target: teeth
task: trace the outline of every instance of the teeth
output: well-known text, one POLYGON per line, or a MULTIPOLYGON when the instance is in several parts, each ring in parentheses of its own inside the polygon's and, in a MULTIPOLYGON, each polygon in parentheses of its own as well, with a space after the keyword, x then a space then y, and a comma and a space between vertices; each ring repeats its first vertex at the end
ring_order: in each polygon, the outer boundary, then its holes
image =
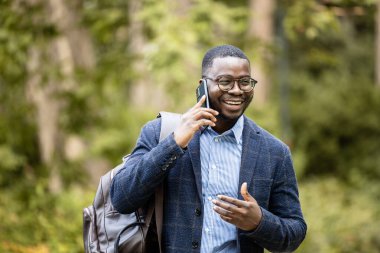
POLYGON ((226 101, 227 104, 234 105, 239 105, 243 103, 240 101, 226 101))

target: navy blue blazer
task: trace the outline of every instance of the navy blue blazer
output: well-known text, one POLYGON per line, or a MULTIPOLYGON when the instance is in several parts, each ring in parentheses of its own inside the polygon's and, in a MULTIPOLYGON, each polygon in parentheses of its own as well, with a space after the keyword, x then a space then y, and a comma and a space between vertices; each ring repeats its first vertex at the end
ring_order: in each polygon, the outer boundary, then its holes
MULTIPOLYGON (((200 151, 199 131, 194 137, 185 151, 176 144, 172 134, 159 143, 161 119, 155 119, 144 126, 129 160, 114 178, 111 188, 111 199, 114 206, 120 213, 130 213, 145 204, 154 193, 156 188, 159 184, 164 183, 164 209, 163 232, 162 237, 164 252, 171 253, 200 252, 203 216, 200 151)), ((259 226, 253 231, 238 230, 240 252, 263 252, 263 248, 272 251, 294 251, 304 239, 307 227, 302 214, 299 200, 297 183, 289 149, 286 145, 249 119, 245 117, 243 133, 243 145, 239 184, 247 181, 249 193, 256 199, 262 210, 263 215, 259 226)), ((243 199, 239 192, 239 198, 243 199)))

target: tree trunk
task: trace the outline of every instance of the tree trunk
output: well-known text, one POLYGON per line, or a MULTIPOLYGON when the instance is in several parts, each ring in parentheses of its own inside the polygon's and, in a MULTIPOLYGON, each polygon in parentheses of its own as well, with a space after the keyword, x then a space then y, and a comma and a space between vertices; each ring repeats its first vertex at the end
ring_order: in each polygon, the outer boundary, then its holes
POLYGON ((379 0, 377 4, 377 8, 376 23, 376 37, 375 42, 376 60, 375 58, 376 66, 375 72, 376 78, 376 84, 379 89, 380 87, 380 0, 379 0))
POLYGON ((270 89, 270 82, 273 81, 269 78, 268 71, 268 67, 271 60, 271 54, 268 48, 273 44, 274 36, 274 20, 275 0, 250 0, 249 4, 250 14, 248 30, 248 38, 256 42, 257 40, 259 46, 251 63, 251 72, 253 77, 259 81, 255 89, 255 103, 259 106, 263 106, 267 102, 270 89))
POLYGON ((169 4, 174 7, 174 10, 177 16, 182 17, 188 15, 188 13, 192 5, 192 4, 191 0, 183 0, 179 1, 173 0, 169 0, 169 4))
POLYGON ((128 6, 128 15, 130 20, 129 33, 130 40, 129 45, 129 51, 134 54, 133 69, 137 76, 134 83, 132 84, 131 97, 132 104, 137 108, 146 109, 147 107, 156 108, 163 108, 166 104, 166 96, 164 91, 157 85, 154 84, 158 81, 152 79, 151 75, 147 67, 147 64, 144 59, 144 52, 147 43, 144 34, 142 21, 138 19, 138 13, 143 9, 143 1, 137 0, 130 0, 128 6))
MULTIPOLYGON (((59 193, 62 189, 62 182, 58 166, 59 158, 62 154, 65 135, 59 125, 59 119, 65 102, 59 95, 64 91, 70 91, 74 89, 76 85, 74 75, 74 70, 77 65, 83 68, 91 68, 94 64, 94 56, 92 44, 87 33, 78 24, 79 16, 77 12, 78 6, 69 5, 75 1, 53 0, 43 2, 47 18, 57 29, 59 34, 48 42, 47 47, 42 48, 37 45, 31 47, 27 66, 29 75, 27 83, 27 90, 28 96, 36 108, 39 143, 41 158, 44 165, 50 169, 49 189, 53 193, 59 193), (58 76, 53 74, 59 72, 58 76)), ((30 4, 39 4, 34 0, 30 0, 30 4)))
POLYGON ((59 133, 58 118, 62 105, 60 101, 56 98, 58 90, 57 91, 58 86, 54 82, 48 81, 46 84, 42 79, 43 74, 41 70, 46 67, 43 59, 46 57, 40 48, 34 47, 30 49, 28 65, 29 78, 27 84, 27 91, 28 95, 35 107, 37 116, 36 119, 41 160, 44 165, 50 169, 50 174, 49 187, 52 193, 56 193, 60 191, 62 187, 58 169, 54 159, 57 156, 59 144, 59 133))

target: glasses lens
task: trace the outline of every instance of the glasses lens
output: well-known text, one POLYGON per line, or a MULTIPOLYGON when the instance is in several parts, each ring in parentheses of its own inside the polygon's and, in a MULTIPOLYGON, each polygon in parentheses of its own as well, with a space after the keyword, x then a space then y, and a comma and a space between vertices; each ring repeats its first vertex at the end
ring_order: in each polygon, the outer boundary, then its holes
POLYGON ((247 77, 239 79, 239 85, 241 90, 246 91, 250 91, 252 88, 251 79, 247 77))
POLYGON ((235 79, 232 77, 227 76, 223 76, 218 79, 217 80, 219 88, 223 91, 228 91, 232 89, 233 89, 235 81, 236 80, 238 81, 239 87, 242 91, 246 92, 250 92, 254 87, 256 83, 257 82, 253 79, 249 77, 243 77, 239 79, 235 79))
POLYGON ((219 88, 222 90, 227 91, 233 88, 234 82, 233 78, 225 77, 221 77, 218 81, 219 88))

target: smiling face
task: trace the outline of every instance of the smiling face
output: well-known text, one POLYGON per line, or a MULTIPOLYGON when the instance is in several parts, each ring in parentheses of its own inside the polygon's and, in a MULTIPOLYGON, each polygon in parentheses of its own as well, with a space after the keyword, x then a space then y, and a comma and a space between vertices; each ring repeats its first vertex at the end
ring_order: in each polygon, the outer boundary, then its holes
MULTIPOLYGON (((219 112, 221 121, 220 124, 232 124, 230 128, 244 112, 252 100, 254 92, 253 90, 249 92, 242 92, 236 82, 231 90, 227 91, 221 91, 218 86, 218 82, 207 79, 210 104, 211 107, 219 112)), ((211 67, 207 69, 204 75, 214 80, 221 76, 230 76, 235 79, 243 77, 250 77, 250 69, 249 62, 245 59, 237 57, 225 57, 221 58, 220 57, 214 59, 211 67)))

